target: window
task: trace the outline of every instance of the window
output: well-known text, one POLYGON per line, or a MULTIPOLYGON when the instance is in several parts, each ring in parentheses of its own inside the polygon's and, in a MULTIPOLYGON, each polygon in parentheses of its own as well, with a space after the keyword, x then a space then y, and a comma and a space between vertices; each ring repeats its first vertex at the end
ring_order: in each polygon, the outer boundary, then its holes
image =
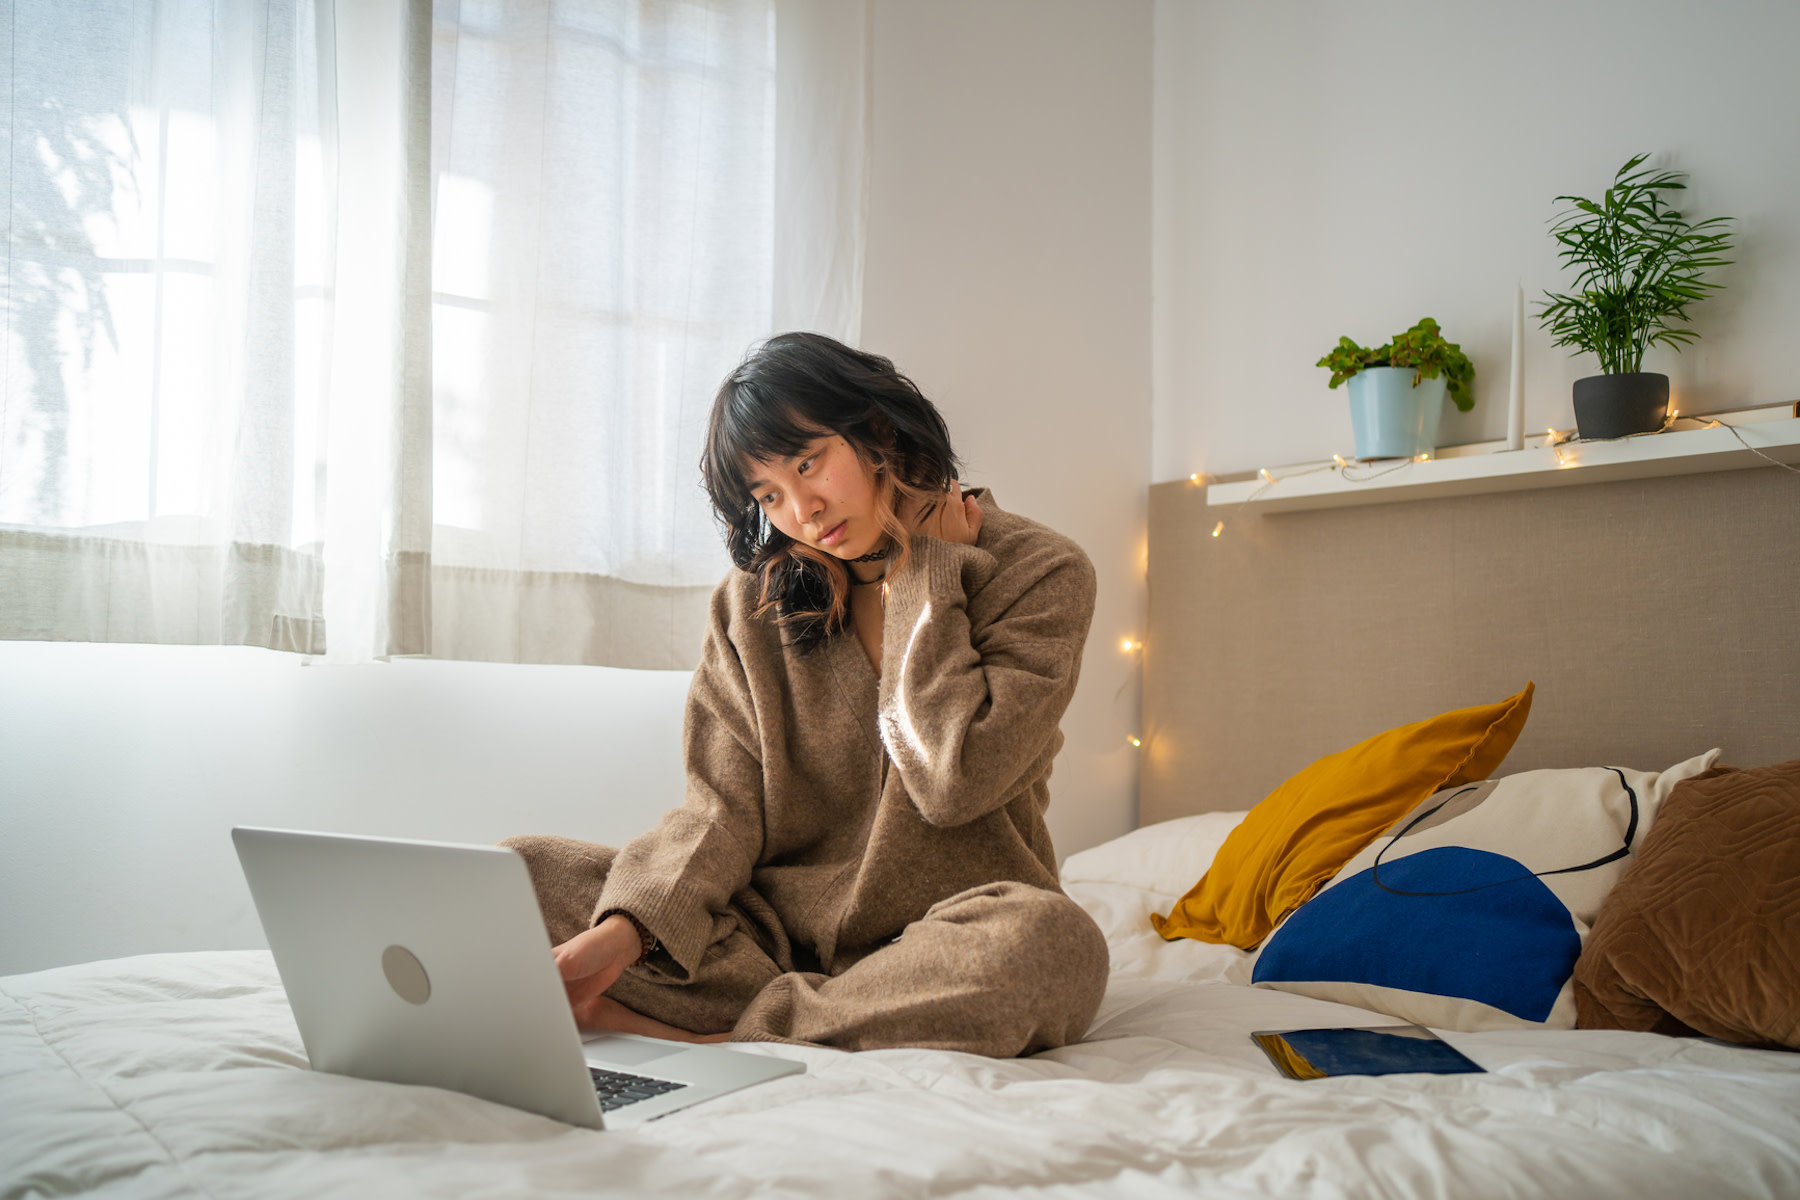
POLYGON ((854 339, 860 275, 866 8, 808 0, 410 0, 112 3, 15 0, 4 384, 0 384, 0 637, 241 643, 317 653, 353 658, 397 653, 666 667, 693 661, 706 595, 726 566, 695 471, 713 387, 750 343, 779 325, 803 324, 854 339))

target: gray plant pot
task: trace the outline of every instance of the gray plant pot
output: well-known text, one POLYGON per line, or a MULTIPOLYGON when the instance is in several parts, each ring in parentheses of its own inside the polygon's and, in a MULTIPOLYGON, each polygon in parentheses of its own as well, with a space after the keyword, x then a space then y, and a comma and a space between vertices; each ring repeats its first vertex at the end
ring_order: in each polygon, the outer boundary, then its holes
POLYGON ((1608 439, 1656 431, 1664 425, 1670 392, 1668 376, 1658 373, 1638 372, 1621 374, 1592 376, 1578 380, 1573 384, 1573 400, 1579 436, 1584 439, 1608 439))

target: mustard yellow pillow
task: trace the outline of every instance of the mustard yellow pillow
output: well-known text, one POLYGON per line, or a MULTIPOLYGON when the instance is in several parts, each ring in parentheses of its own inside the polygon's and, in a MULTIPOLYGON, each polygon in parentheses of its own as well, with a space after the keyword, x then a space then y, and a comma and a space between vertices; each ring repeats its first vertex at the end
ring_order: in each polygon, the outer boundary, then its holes
POLYGON ((1206 874, 1179 900, 1167 917, 1152 914, 1152 926, 1167 940, 1181 937, 1254 949, 1286 915, 1304 903, 1349 860, 1400 817, 1438 790, 1487 778, 1508 754, 1528 718, 1534 687, 1529 681, 1521 692, 1496 704, 1462 709, 1388 731, 1310 764, 1261 801, 1228 837, 1206 874))

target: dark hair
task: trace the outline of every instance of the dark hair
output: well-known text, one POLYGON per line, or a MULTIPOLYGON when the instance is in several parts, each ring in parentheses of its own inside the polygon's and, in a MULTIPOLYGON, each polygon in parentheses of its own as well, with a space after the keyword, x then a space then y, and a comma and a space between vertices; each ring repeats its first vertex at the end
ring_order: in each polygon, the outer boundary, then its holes
POLYGON ((749 462, 797 455, 823 431, 843 436, 876 477, 879 519, 898 549, 889 577, 903 569, 909 555, 909 534, 896 515, 896 499, 906 496, 924 505, 938 501, 960 471, 945 423, 935 407, 887 358, 857 350, 819 333, 794 332, 775 335, 751 351, 720 385, 711 413, 700 470, 733 563, 761 579, 759 615, 774 610, 796 645, 809 651, 844 628, 848 612, 849 572, 842 560, 792 540, 775 528, 751 493, 744 469, 749 462))

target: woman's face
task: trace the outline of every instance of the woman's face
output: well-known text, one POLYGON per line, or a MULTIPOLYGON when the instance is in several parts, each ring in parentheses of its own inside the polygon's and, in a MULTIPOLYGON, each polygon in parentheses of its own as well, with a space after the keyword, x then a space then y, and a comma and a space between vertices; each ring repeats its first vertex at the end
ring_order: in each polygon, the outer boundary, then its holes
POLYGON ((874 473, 844 437, 822 431, 794 457, 748 461, 745 472, 752 495, 774 527, 792 539, 842 559, 854 559, 875 550, 885 536, 877 518, 878 500, 874 473))

